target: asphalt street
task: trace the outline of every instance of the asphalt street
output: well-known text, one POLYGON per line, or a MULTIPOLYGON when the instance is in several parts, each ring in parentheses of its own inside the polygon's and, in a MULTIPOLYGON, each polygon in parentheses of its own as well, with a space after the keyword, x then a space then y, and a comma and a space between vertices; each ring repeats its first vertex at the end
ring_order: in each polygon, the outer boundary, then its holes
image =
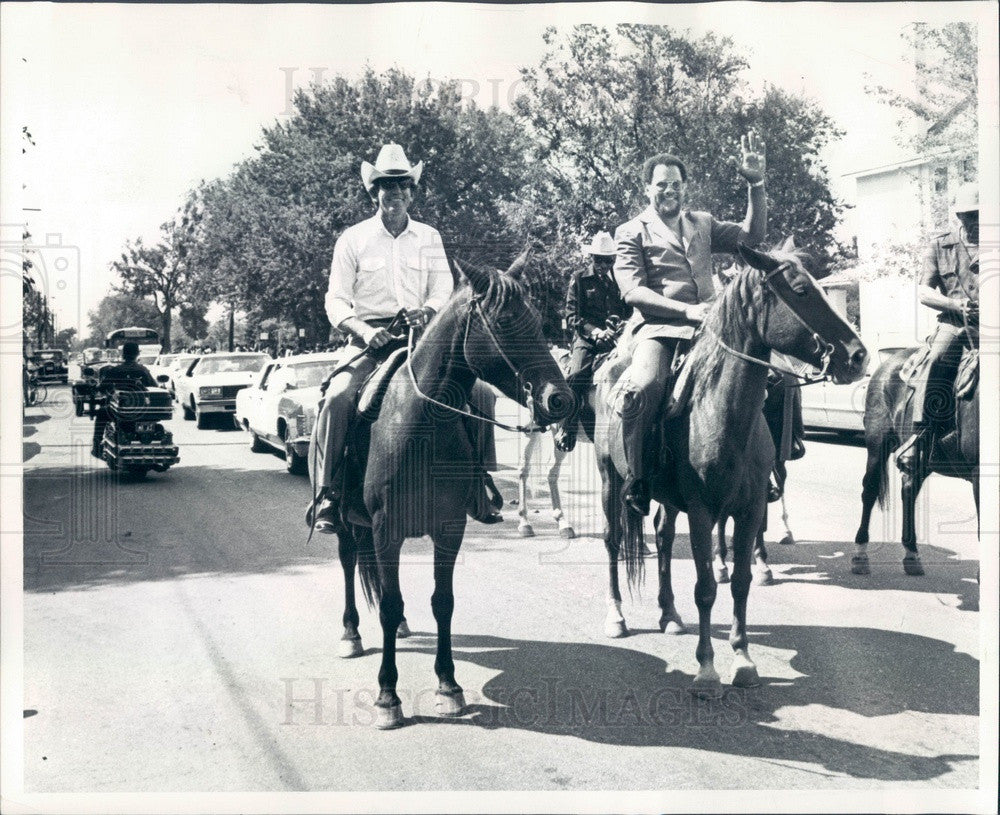
MULTIPOLYGON (((303 518, 309 481, 288 474, 278 455, 252 453, 245 433, 223 427, 198 431, 177 412, 171 424, 182 458, 170 471, 137 483, 117 480, 103 464, 89 457, 90 420, 73 416, 67 389, 57 387, 46 404, 25 411, 24 764, 26 792, 503 789, 513 790, 976 787, 979 776, 979 654, 976 520, 971 491, 966 483, 932 476, 920 501, 919 537, 927 576, 907 578, 902 571, 898 498, 872 521, 871 576, 851 576, 848 564, 859 514, 864 448, 856 441, 810 435, 806 458, 789 466, 788 505, 795 546, 770 545, 775 584, 751 589, 748 615, 751 650, 764 684, 749 691, 729 687, 719 701, 700 701, 687 692, 696 668, 694 635, 660 634, 654 573, 624 605, 632 636, 610 641, 602 633, 606 568, 592 446, 579 445, 563 475, 564 504, 579 537, 563 540, 545 507, 544 465, 533 478, 536 538, 521 539, 511 505, 499 527, 470 522, 456 573, 455 660, 470 710, 457 720, 436 717, 430 545, 425 539, 406 542, 401 579, 412 638, 401 642, 399 691, 407 726, 387 733, 371 727, 381 640, 376 614, 362 607, 363 656, 339 660, 343 583, 333 535, 307 539, 303 518)), ((693 566, 682 517, 673 573, 679 611, 689 625, 696 622, 693 566)), ((729 682, 731 598, 722 586, 713 614, 717 669, 729 682)), ((515 498, 519 438, 499 430, 499 485, 506 499, 515 498)), ((536 464, 552 456, 548 440, 536 464)), ((775 522, 766 539, 782 537, 775 522)))

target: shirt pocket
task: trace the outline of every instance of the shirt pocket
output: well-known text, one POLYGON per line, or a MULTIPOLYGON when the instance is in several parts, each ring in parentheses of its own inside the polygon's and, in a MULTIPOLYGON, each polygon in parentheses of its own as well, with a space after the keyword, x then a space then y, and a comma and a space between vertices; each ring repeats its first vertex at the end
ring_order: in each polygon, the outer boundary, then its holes
POLYGON ((387 286, 386 273, 386 262, 384 258, 379 256, 362 256, 358 261, 359 270, 355 280, 354 293, 356 297, 369 296, 385 290, 387 286))

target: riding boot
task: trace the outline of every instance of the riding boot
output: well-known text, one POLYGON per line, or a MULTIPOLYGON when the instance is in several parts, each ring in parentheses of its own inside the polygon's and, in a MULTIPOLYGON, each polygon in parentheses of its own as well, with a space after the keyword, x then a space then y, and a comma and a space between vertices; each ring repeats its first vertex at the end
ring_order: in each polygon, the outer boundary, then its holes
POLYGON ((650 487, 646 475, 647 469, 645 465, 646 447, 648 433, 643 426, 643 421, 634 421, 631 427, 625 431, 625 454, 628 470, 622 490, 622 500, 634 512, 642 516, 648 516, 650 509, 650 487))
POLYGON ((327 488, 322 488, 316 496, 315 501, 310 503, 307 507, 306 516, 306 525, 319 532, 332 535, 336 530, 336 524, 339 508, 339 497, 327 488), (313 519, 315 509, 315 521, 313 519))

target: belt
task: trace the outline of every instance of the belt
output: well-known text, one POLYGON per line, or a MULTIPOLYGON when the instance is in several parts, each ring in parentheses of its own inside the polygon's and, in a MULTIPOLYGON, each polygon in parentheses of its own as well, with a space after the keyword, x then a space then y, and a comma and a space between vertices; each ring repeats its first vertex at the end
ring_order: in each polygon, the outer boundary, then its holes
POLYGON ((367 318, 363 321, 368 325, 375 328, 384 328, 390 325, 396 315, 390 317, 378 318, 367 318))

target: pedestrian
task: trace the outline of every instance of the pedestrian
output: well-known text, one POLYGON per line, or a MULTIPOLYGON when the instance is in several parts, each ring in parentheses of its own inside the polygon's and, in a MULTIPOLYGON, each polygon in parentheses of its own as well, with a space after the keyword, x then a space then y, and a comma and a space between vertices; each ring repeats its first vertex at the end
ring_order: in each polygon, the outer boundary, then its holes
POLYGON ((697 326, 702 322, 715 295, 712 266, 712 253, 736 253, 740 242, 754 246, 765 238, 767 220, 764 145, 752 130, 742 138, 738 171, 748 184, 748 208, 742 224, 719 221, 711 213, 686 209, 687 171, 683 161, 667 152, 650 157, 643 165, 641 177, 649 207, 615 231, 616 255, 614 274, 625 302, 635 309, 626 331, 632 335, 632 358, 625 377, 621 403, 616 409, 621 411, 627 472, 622 496, 629 508, 642 515, 648 514, 650 496, 647 467, 652 456, 646 440, 668 387, 674 357, 688 349, 697 326))
POLYGON ((316 531, 334 533, 342 490, 342 457, 350 424, 355 412, 355 396, 362 383, 391 348, 394 338, 386 329, 400 310, 410 330, 419 330, 443 307, 452 293, 453 279, 439 231, 410 217, 408 212, 423 171, 423 161, 412 166, 400 145, 393 143, 382 146, 374 165, 362 161, 361 178, 377 212, 371 217, 346 229, 335 243, 325 307, 332 326, 352 338, 342 355, 344 362, 365 347, 373 351, 355 360, 330 380, 315 423, 309 449, 309 469, 314 497, 306 517, 311 524, 314 509, 316 531))
POLYGON ((913 432, 901 447, 897 457, 897 466, 904 472, 913 474, 923 456, 933 448, 933 434, 937 429, 946 427, 953 421, 955 404, 953 387, 965 340, 978 349, 979 294, 979 213, 978 186, 970 184, 959 189, 953 209, 959 222, 958 228, 934 237, 926 251, 919 280, 918 299, 920 303, 937 311, 937 327, 927 339, 928 352, 925 360, 911 380, 915 386, 913 402, 913 432))
POLYGON ((612 350, 617 334, 608 321, 628 319, 632 309, 624 302, 613 274, 615 255, 615 243, 609 232, 598 232, 582 251, 591 258, 589 266, 573 273, 567 290, 565 314, 568 328, 573 333, 566 379, 574 393, 576 408, 573 413, 561 422, 554 436, 555 445, 562 451, 569 452, 575 447, 580 411, 592 382, 594 360, 597 355, 612 350))

